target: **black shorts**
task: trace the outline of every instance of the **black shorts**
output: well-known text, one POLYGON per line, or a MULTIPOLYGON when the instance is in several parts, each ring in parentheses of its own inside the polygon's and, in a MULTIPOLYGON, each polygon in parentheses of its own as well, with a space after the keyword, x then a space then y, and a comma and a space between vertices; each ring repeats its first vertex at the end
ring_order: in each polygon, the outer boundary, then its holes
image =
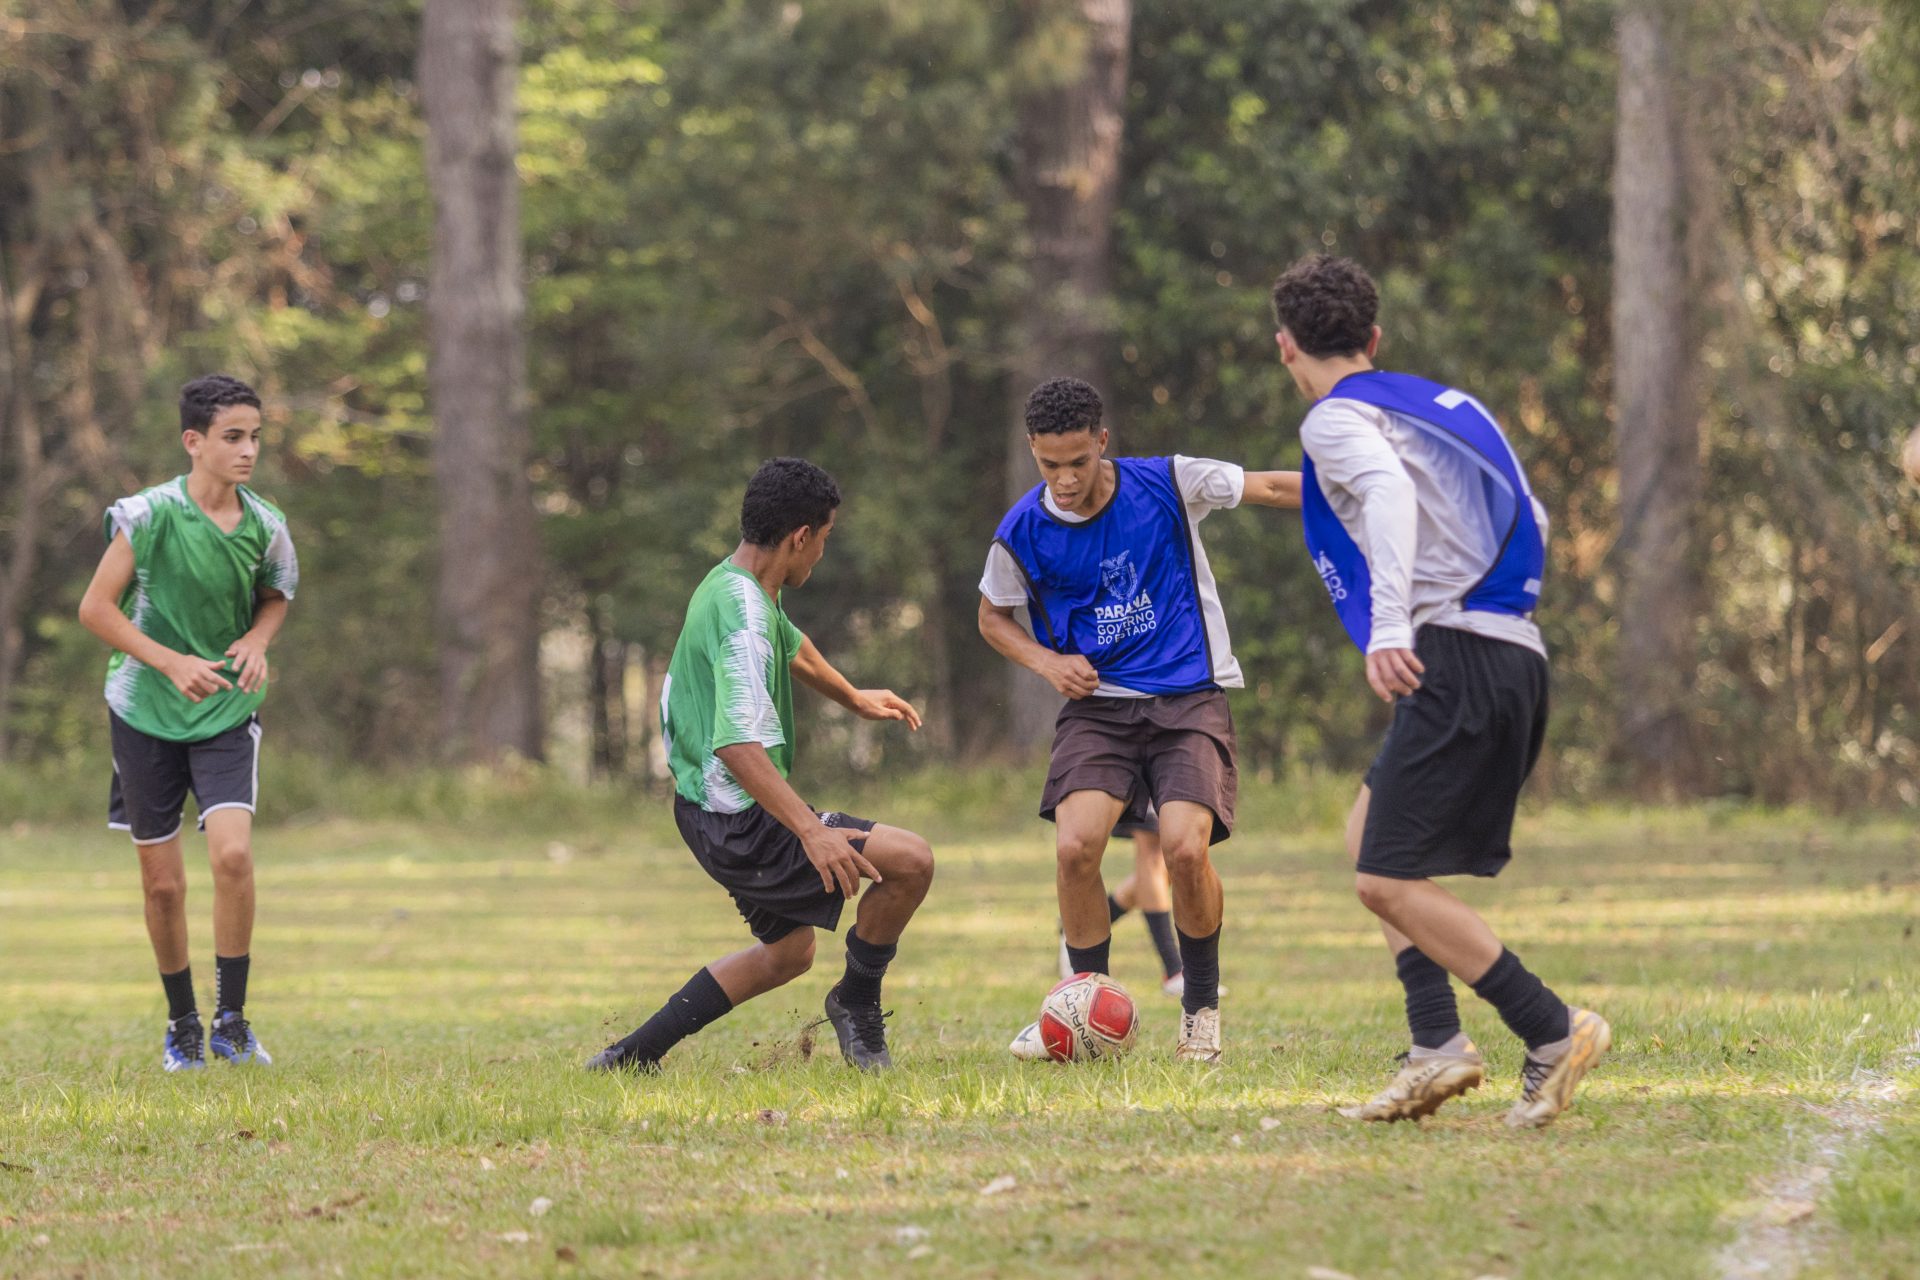
MULTIPOLYGON (((819 872, 807 858, 799 838, 757 804, 735 815, 713 812, 675 795, 675 819, 684 840, 706 873, 729 892, 756 940, 770 945, 803 925, 835 930, 846 899, 837 891, 824 891, 819 872)), ((825 825, 870 832, 876 823, 836 811, 818 814, 825 825)), ((865 837, 850 842, 855 851, 864 853, 865 837)))
POLYGON ((1115 838, 1129 838, 1141 834, 1159 835, 1159 822, 1157 810, 1150 802, 1142 816, 1125 815, 1113 828, 1111 834, 1115 838))
POLYGON ((1425 669, 1417 692, 1397 700, 1383 744, 1366 777, 1371 797, 1356 870, 1399 880, 1451 875, 1496 876, 1511 858, 1511 831, 1519 794, 1542 749, 1548 718, 1548 668, 1545 658, 1525 647, 1448 627, 1421 627, 1414 648, 1425 669))
POLYGON ((1237 793, 1236 741, 1226 694, 1216 689, 1178 695, 1143 697, 1095 697, 1066 701, 1057 719, 1048 776, 1041 796, 1040 817, 1053 821, 1058 805, 1072 792, 1100 790, 1125 802, 1119 826, 1139 829, 1151 820, 1158 830, 1157 810, 1173 800, 1205 805, 1214 815, 1211 843, 1223 842, 1232 831, 1237 793))
POLYGON ((211 738, 189 743, 156 738, 137 730, 109 710, 111 746, 114 770, 109 799, 109 828, 129 832, 136 845, 160 844, 180 834, 186 796, 191 790, 199 810, 199 828, 204 830, 206 815, 221 809, 256 810, 258 790, 258 764, 261 729, 257 715, 211 738))

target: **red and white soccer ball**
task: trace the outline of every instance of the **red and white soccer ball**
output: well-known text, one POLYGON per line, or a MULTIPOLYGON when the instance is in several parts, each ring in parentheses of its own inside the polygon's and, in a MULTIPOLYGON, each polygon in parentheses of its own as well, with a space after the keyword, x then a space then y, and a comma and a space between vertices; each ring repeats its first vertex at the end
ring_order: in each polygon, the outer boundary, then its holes
POLYGON ((1050 1058, 1057 1062, 1086 1061, 1124 1054, 1133 1045, 1138 1023, 1137 1009, 1131 996, 1117 982, 1102 974, 1083 972, 1061 981, 1044 998, 1039 1017, 1040 1036, 1050 1058))

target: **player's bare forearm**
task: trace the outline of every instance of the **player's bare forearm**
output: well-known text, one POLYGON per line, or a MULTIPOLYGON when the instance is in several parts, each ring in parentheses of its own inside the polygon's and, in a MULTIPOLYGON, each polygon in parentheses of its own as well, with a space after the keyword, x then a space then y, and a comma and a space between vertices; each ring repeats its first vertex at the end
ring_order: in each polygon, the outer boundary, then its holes
POLYGON ((257 602, 252 626, 242 639, 255 641, 263 648, 271 645, 285 621, 288 613, 289 603, 286 597, 278 592, 264 589, 257 602))
POLYGON ((853 899, 863 877, 880 883, 880 873, 853 844, 864 837, 864 832, 844 827, 829 828, 799 796, 774 765, 764 746, 755 741, 722 747, 714 753, 753 800, 798 837, 806 855, 821 877, 823 890, 853 899))
POLYGON ((857 708, 859 692, 824 656, 808 637, 803 636, 801 646, 791 665, 791 671, 803 684, 835 702, 851 710, 857 708))
POLYGON ((743 789, 768 813, 797 835, 806 833, 811 827, 819 825, 819 820, 813 809, 801 798, 773 763, 765 747, 757 742, 746 742, 719 748, 715 753, 743 789))
POLYGON ((1047 664, 1056 655, 1033 639, 1012 615, 1012 608, 993 604, 982 595, 978 620, 979 630, 989 645, 1009 661, 1044 676, 1047 664))
POLYGON ((1302 504, 1301 490, 1302 472, 1282 471, 1246 472, 1242 502, 1284 509, 1298 509, 1302 504))
POLYGON ((998 653, 1044 678, 1063 697, 1077 700, 1092 695, 1099 687, 1099 675, 1083 655, 1057 653, 1033 640, 1013 617, 1011 607, 996 605, 982 595, 978 623, 982 636, 998 653))

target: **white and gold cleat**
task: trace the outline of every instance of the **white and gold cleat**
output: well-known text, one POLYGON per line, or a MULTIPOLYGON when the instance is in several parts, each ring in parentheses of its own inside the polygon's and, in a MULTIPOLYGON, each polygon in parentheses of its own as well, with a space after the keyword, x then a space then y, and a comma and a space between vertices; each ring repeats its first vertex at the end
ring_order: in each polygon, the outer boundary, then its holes
POLYGON ((1484 1062, 1475 1045, 1462 1033, 1437 1050, 1414 1047, 1405 1056, 1407 1060, 1386 1088, 1364 1103, 1339 1109, 1340 1116, 1371 1122, 1418 1120, 1434 1113, 1441 1105, 1483 1084, 1485 1073, 1484 1062))
POLYGON ((1050 1058, 1040 1032, 1038 1021, 1029 1024, 1018 1033, 1009 1046, 1009 1051, 1014 1058, 1023 1061, 1045 1061, 1050 1058))
POLYGON ((1216 1006, 1188 1014, 1183 1012, 1175 1054, 1176 1061, 1217 1064, 1222 1058, 1222 1044, 1219 1011, 1216 1006))
POLYGON ((1543 1128, 1560 1114, 1572 1107, 1576 1087, 1611 1047, 1611 1025, 1596 1012, 1570 1007, 1570 1034, 1563 1042, 1547 1047, 1541 1057, 1529 1051, 1523 1066, 1523 1093, 1506 1117, 1506 1125, 1516 1128, 1543 1128))

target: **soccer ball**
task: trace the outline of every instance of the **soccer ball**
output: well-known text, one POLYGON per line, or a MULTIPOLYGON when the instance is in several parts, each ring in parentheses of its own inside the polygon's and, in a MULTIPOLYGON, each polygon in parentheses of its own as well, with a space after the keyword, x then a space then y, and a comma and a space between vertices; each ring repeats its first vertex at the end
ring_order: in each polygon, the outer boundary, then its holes
POLYGON ((1083 971, 1059 982, 1043 1000, 1038 1022, 1041 1038, 1049 1057, 1057 1062, 1086 1061, 1125 1053, 1133 1044, 1138 1022, 1136 1004, 1123 987, 1106 975, 1083 971))

